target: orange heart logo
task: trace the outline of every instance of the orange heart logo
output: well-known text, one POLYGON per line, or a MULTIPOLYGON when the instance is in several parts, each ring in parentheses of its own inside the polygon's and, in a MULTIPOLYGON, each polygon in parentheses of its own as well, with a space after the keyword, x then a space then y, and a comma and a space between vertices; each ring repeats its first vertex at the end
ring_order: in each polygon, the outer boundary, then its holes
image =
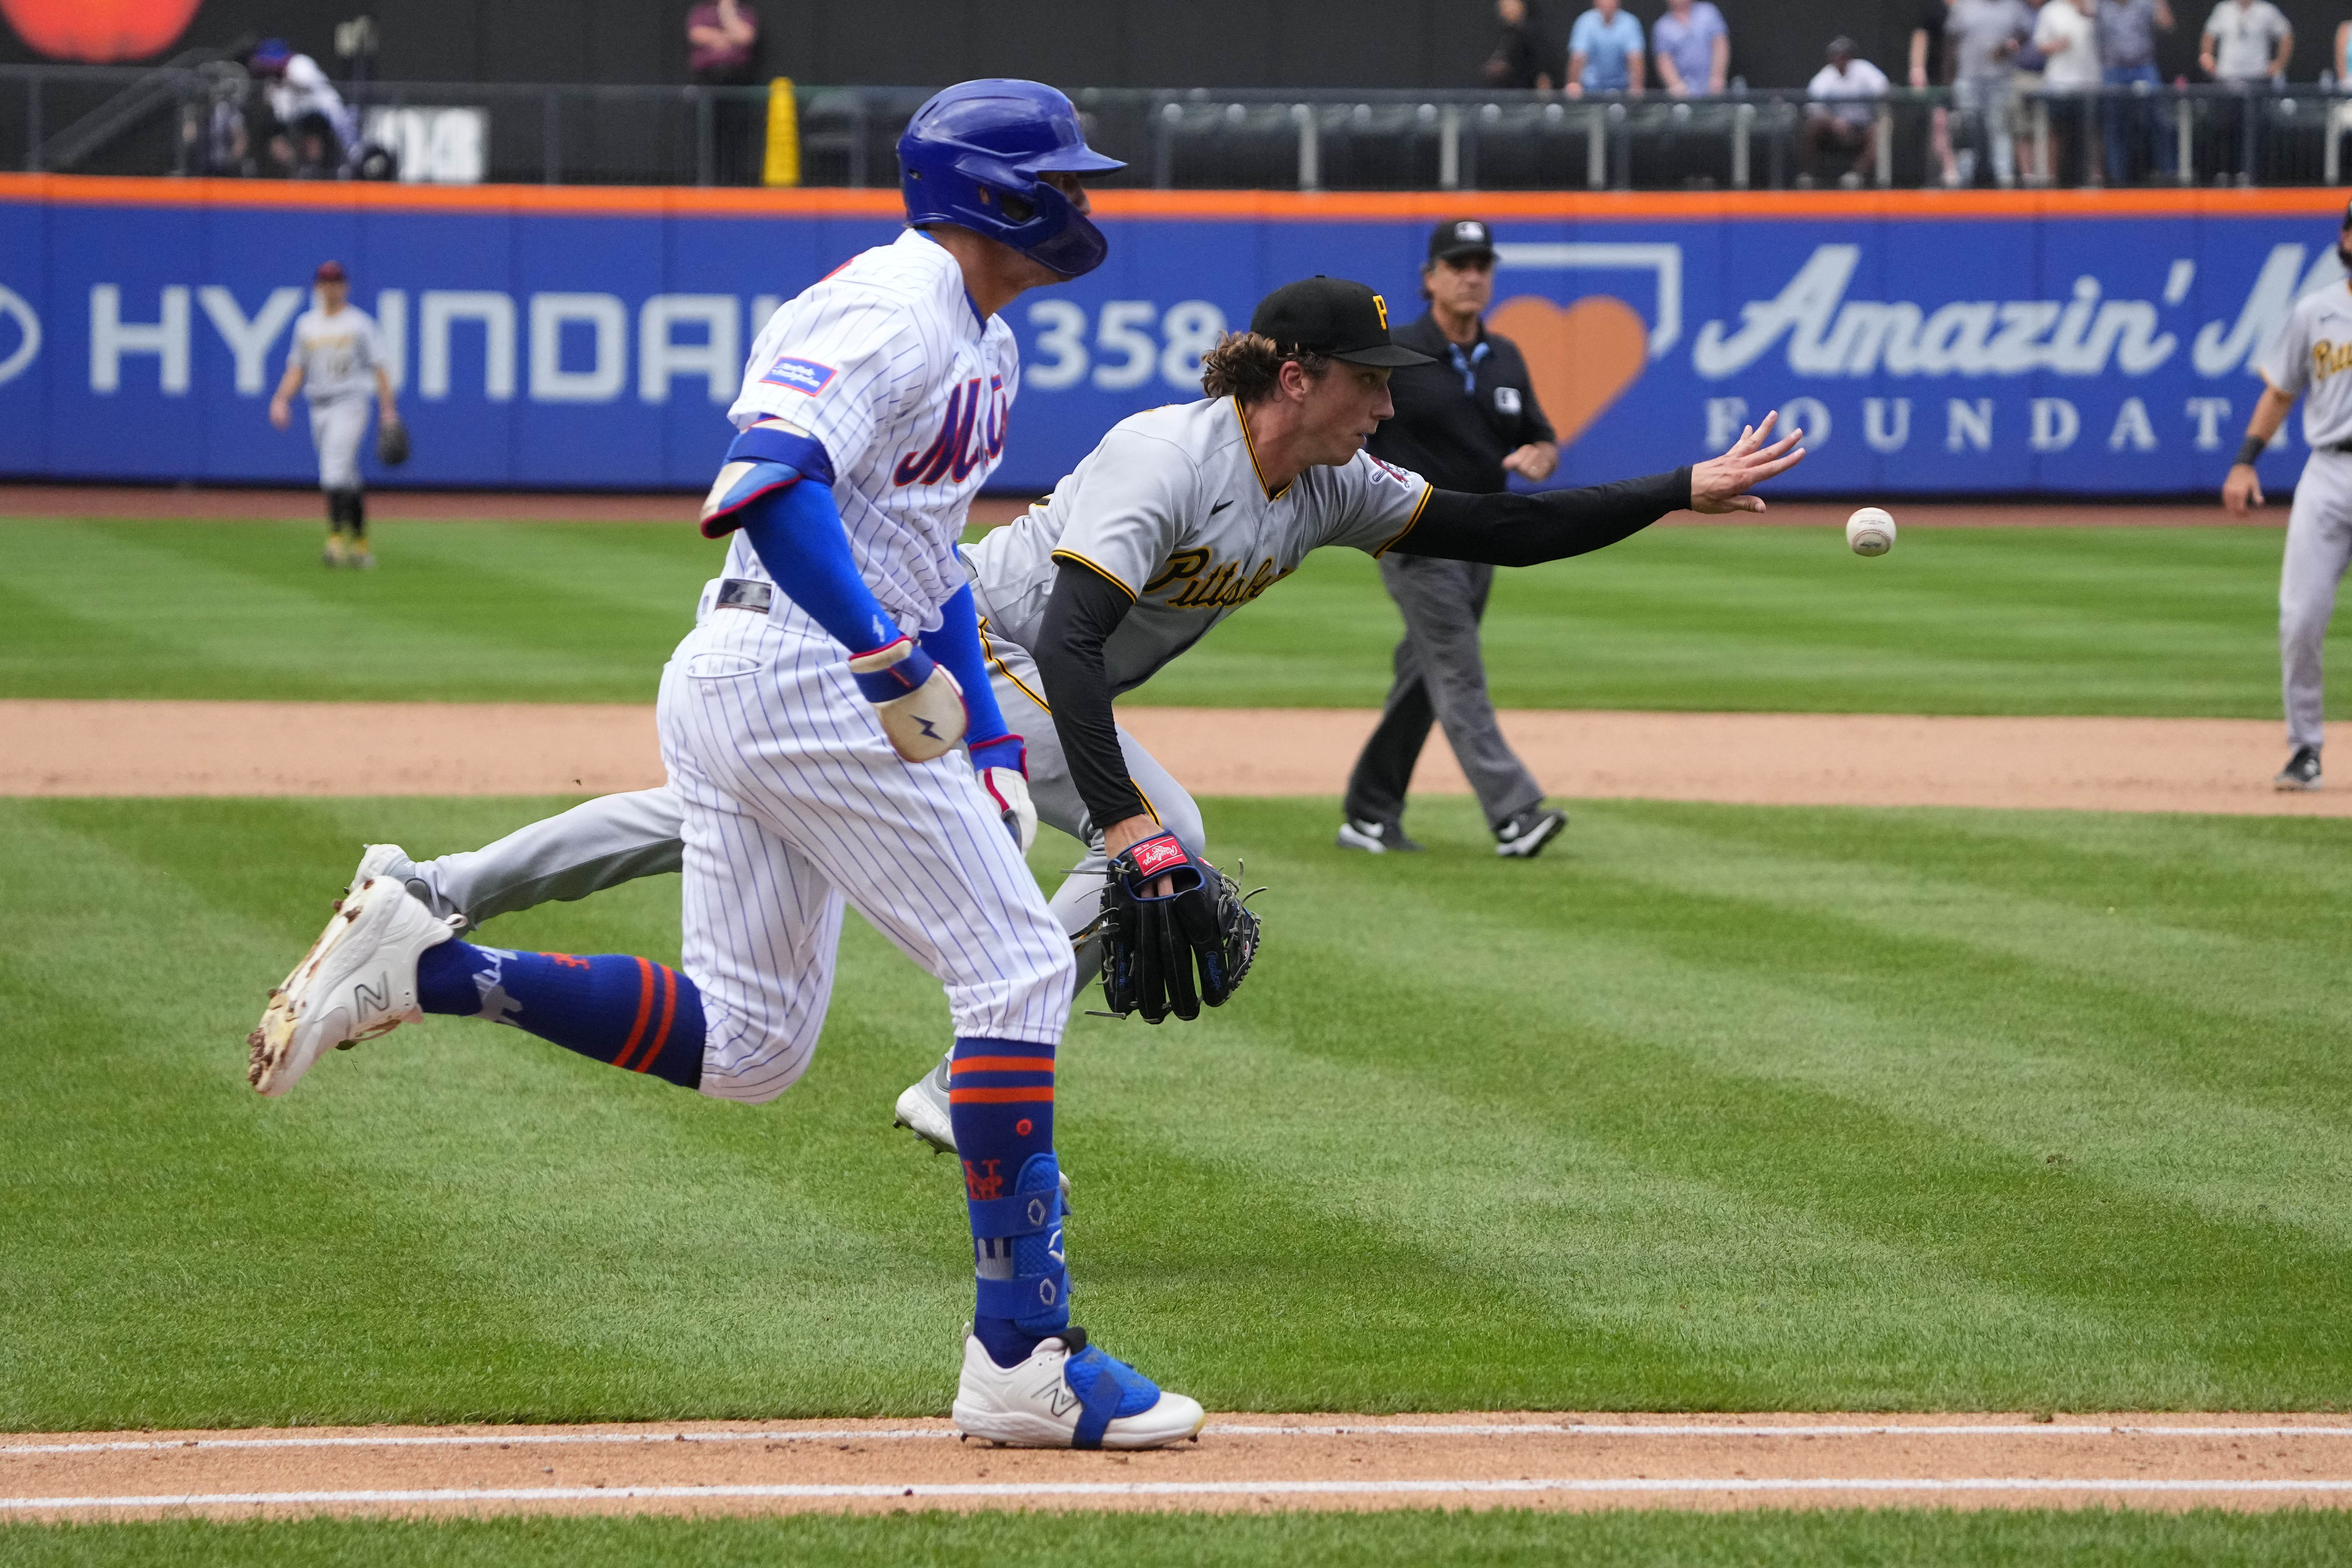
POLYGON ((1489 315, 1490 327, 1517 342, 1527 361, 1536 393, 1563 447, 1571 444, 1639 378, 1648 361, 1648 326, 1633 308, 1612 296, 1588 296, 1563 309, 1536 295, 1510 299, 1489 315))

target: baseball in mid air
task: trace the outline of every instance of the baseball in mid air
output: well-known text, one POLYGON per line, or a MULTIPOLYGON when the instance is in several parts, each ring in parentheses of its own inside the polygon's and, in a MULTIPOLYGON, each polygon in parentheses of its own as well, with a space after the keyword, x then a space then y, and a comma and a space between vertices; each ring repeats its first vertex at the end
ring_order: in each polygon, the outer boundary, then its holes
POLYGON ((1883 555, 1892 549, 1896 536, 1896 525, 1888 511, 1875 507, 1866 507, 1854 511, 1846 522, 1845 532, 1848 544, 1854 553, 1867 557, 1883 555))

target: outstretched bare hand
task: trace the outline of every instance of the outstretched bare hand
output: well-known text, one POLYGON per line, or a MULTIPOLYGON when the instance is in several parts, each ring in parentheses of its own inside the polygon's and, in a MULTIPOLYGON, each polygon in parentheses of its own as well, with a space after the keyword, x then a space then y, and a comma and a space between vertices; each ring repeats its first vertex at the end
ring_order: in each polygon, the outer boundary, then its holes
POLYGON ((1777 418, 1776 411, 1767 414, 1758 426, 1744 427, 1741 437, 1723 456, 1696 464, 1691 474, 1692 511, 1713 514, 1738 511, 1762 512, 1767 508, 1762 499, 1747 493, 1758 485, 1791 468, 1805 457, 1804 449, 1797 445, 1804 436, 1800 429, 1768 446, 1766 442, 1777 418))

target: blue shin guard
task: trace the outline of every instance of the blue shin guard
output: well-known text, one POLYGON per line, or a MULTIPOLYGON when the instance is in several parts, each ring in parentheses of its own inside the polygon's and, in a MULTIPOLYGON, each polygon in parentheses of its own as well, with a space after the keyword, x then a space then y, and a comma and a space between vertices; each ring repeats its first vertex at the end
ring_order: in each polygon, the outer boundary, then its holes
POLYGON ((1058 1164, 1051 1151, 1033 1154, 1021 1167, 1009 1195, 967 1198, 974 1247, 977 1297, 974 1331, 1000 1365, 1011 1366, 1026 1358, 1040 1339, 1066 1331, 1069 1323, 1069 1284, 1065 1260, 1058 1164))

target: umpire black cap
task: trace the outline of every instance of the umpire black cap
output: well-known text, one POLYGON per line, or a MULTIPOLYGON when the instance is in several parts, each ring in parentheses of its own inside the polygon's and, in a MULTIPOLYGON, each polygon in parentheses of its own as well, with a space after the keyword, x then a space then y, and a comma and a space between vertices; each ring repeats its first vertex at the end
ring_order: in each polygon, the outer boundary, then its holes
POLYGON ((1474 219, 1462 219, 1438 224, 1429 238, 1428 259, 1457 261, 1475 255, 1492 259, 1496 254, 1490 229, 1484 222, 1474 219))
POLYGON ((1433 363, 1427 356, 1391 343, 1386 300, 1363 283, 1319 276, 1282 287, 1261 300, 1252 317, 1250 331, 1271 340, 1284 352, 1307 352, 1368 366, 1398 367, 1433 363))

